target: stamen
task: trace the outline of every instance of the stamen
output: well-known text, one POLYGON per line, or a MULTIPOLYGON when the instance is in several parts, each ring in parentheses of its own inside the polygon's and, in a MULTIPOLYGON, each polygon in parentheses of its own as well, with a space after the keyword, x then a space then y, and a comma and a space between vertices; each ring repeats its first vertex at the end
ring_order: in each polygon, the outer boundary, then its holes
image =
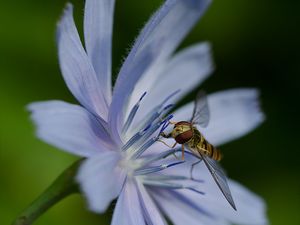
POLYGON ((126 144, 122 147, 122 151, 125 151, 131 147, 132 147, 132 145, 142 137, 151 126, 152 125, 148 125, 146 128, 138 132, 129 139, 126 144))
POLYGON ((135 149, 142 145, 160 126, 170 120, 173 116, 174 115, 168 115, 162 122, 160 121, 161 119, 158 121, 156 121, 156 123, 148 125, 147 128, 149 129, 146 129, 142 136, 141 136, 137 139, 136 139, 135 143, 133 143, 131 147, 134 149, 135 149))
POLYGON ((163 108, 163 111, 166 111, 174 106, 174 104, 170 104, 166 106, 163 108))
MULTIPOLYGON (((176 149, 172 149, 165 151, 164 151, 158 154, 152 155, 154 156, 149 156, 145 158, 140 158, 140 164, 142 164, 144 166, 151 164, 153 162, 158 161, 162 159, 167 158, 168 156, 176 154, 178 152, 182 153, 180 152, 182 151, 181 148, 174 148, 176 149)), ((192 156, 198 159, 200 159, 199 157, 194 154, 190 152, 185 150, 184 153, 192 156)), ((181 161, 184 162, 186 161, 181 161)))
POLYGON ((122 134, 125 134, 130 126, 133 120, 140 105, 140 103, 146 94, 148 92, 144 92, 138 101, 133 107, 124 125, 122 130, 122 134))
POLYGON ((161 153, 153 155, 154 156, 148 156, 150 157, 139 159, 141 160, 141 164, 144 166, 148 165, 153 162, 158 161, 167 157, 175 153, 176 153, 177 150, 175 149, 170 149, 172 150, 165 151, 161 153))
POLYGON ((160 114, 160 108, 162 107, 158 106, 154 108, 151 113, 150 113, 146 116, 145 121, 146 122, 142 123, 141 127, 144 127, 149 124, 152 124, 154 120, 158 118, 160 114))
POLYGON ((162 123, 163 125, 159 133, 160 134, 168 127, 170 123, 169 120, 171 120, 173 117, 173 115, 171 115, 167 117, 168 118, 164 120, 166 121, 162 123))
POLYGON ((149 126, 149 125, 157 123, 161 121, 161 119, 160 119, 163 114, 167 112, 167 109, 171 108, 174 105, 172 104, 171 104, 167 106, 162 109, 161 110, 161 106, 156 107, 154 111, 152 112, 151 116, 147 119, 145 123, 144 122, 142 127, 149 126))
POLYGON ((193 180, 195 179, 191 180, 191 178, 190 177, 174 175, 153 175, 149 176, 145 176, 145 178, 148 180, 158 181, 162 181, 179 180, 190 180, 196 182, 200 183, 204 183, 204 180, 193 180))
MULTIPOLYGON (((170 104, 164 107, 163 106, 166 102, 176 94, 180 91, 178 89, 166 98, 164 100, 159 106, 155 107, 155 108, 150 115, 151 115, 147 121, 143 124, 142 129, 131 137, 122 148, 122 151, 125 151, 132 147, 134 149, 138 146, 143 145, 144 142, 163 124, 163 126, 161 132, 166 128, 166 121, 168 121, 174 116, 170 115, 165 119, 165 120, 161 122, 161 118, 163 114, 167 112, 174 105, 170 104)), ((137 111, 139 107, 140 102, 146 94, 146 91, 141 97, 140 99, 133 108, 130 113, 126 122, 124 126, 123 131, 127 130, 132 122, 137 111)))
POLYGON ((136 159, 145 151, 159 139, 159 137, 157 136, 153 138, 152 138, 146 142, 143 146, 134 153, 132 157, 134 159, 136 159))
POLYGON ((166 119, 162 121, 163 122, 158 121, 159 123, 154 124, 154 127, 152 124, 148 124, 144 129, 138 132, 131 137, 122 148, 122 151, 126 151, 127 150, 131 147, 135 148, 134 147, 133 145, 135 144, 135 146, 141 145, 141 143, 142 143, 148 139, 161 125, 162 124, 166 123, 166 121, 169 121, 173 116, 174 115, 169 115, 166 119), (142 136, 144 138, 141 140, 142 136))
POLYGON ((200 194, 205 195, 205 193, 201 191, 199 191, 196 189, 192 187, 188 187, 184 188, 186 189, 196 192, 200 194))
POLYGON ((147 180, 143 180, 143 183, 147 185, 160 187, 163 188, 180 189, 187 189, 198 193, 204 195, 205 193, 196 189, 196 187, 185 186, 181 184, 173 183, 162 181, 155 181, 149 180, 145 179, 147 180))
POLYGON ((135 176, 144 175, 156 172, 159 172, 160 171, 176 165, 183 163, 183 161, 178 161, 180 162, 176 162, 168 164, 163 164, 159 166, 150 167, 148 168, 136 170, 134 174, 135 176))
POLYGON ((161 110, 161 109, 165 104, 168 101, 179 92, 181 91, 179 90, 176 91, 172 93, 168 96, 156 107, 150 112, 147 114, 144 124, 143 122, 140 128, 144 127, 149 124, 153 124, 156 119, 159 118, 162 113, 167 113, 167 110, 170 110, 173 105, 174 104, 170 104, 166 106, 161 110))
POLYGON ((162 105, 164 105, 167 101, 180 92, 180 89, 179 89, 175 91, 168 96, 166 98, 161 104, 162 105))
POLYGON ((162 127, 158 135, 158 136, 154 137, 149 140, 140 148, 135 152, 131 158, 137 159, 139 156, 151 146, 159 139, 159 135, 166 129, 169 124, 169 120, 174 117, 172 116, 174 115, 169 115, 164 121, 159 124, 162 124, 162 127))

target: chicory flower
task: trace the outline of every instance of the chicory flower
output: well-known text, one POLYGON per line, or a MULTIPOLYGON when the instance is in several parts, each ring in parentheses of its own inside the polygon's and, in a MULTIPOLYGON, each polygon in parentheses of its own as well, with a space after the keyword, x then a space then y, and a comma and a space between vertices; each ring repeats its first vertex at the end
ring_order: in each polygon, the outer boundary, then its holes
MULTIPOLYGON (((177 150, 167 149, 158 141, 160 132, 167 128, 167 122, 172 117, 168 114, 174 104, 211 74, 213 68, 209 43, 199 43, 175 53, 174 52, 182 40, 202 15, 210 4, 210 0, 167 0, 152 17, 141 32, 121 68, 113 90, 111 78, 111 58, 114 0, 86 0, 84 19, 84 33, 85 49, 82 44, 73 19, 73 6, 68 4, 58 25, 57 39, 60 67, 67 86, 81 105, 70 104, 62 101, 52 101, 32 103, 29 107, 32 113, 32 118, 37 126, 37 134, 39 138, 67 152, 86 158, 79 170, 77 180, 86 199, 90 210, 100 213, 104 212, 113 199, 118 198, 112 221, 112 225, 166 224, 165 215, 175 224, 227 224, 231 223, 250 224, 266 224, 264 201, 234 181, 228 181, 230 186, 238 211, 232 209, 221 194, 205 167, 199 165, 195 171, 197 179, 191 180, 188 173, 193 157, 187 155, 185 163, 173 157, 177 150)), ((254 89, 236 89, 213 94, 208 97, 211 114, 211 122, 206 129, 201 130, 206 138, 215 145, 219 145, 244 135, 260 124, 264 117, 257 104, 258 92, 254 89)), ((191 115, 192 103, 180 108, 174 115, 176 120, 186 119, 191 115)))

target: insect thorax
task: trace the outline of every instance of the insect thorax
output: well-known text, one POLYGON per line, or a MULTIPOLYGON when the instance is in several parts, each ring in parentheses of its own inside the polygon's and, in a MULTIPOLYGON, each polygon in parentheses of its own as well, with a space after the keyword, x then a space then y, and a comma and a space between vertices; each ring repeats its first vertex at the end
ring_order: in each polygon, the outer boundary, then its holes
POLYGON ((199 131, 196 127, 192 127, 193 131, 193 136, 189 141, 188 143, 189 147, 194 148, 196 148, 199 143, 201 142, 202 138, 203 137, 199 131))

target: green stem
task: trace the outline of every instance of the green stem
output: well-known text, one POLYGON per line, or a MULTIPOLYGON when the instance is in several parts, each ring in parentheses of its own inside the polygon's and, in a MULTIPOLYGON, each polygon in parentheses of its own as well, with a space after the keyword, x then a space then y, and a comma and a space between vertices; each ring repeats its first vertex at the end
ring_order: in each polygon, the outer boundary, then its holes
POLYGON ((79 192, 78 187, 74 180, 74 176, 75 176, 78 168, 82 160, 79 160, 74 163, 61 174, 44 192, 25 209, 16 219, 11 225, 29 225, 33 223, 37 218, 45 212, 51 207, 64 198, 74 193, 79 192))

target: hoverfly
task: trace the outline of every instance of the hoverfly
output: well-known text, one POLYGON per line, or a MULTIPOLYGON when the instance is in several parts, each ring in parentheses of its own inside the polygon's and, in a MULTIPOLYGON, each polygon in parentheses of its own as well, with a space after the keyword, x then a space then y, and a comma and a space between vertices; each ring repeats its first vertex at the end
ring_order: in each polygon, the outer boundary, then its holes
MULTIPOLYGON (((165 138, 174 138, 176 142, 175 142, 173 146, 168 147, 174 148, 177 143, 181 144, 182 150, 182 160, 184 160, 184 148, 186 147, 200 160, 192 164, 190 172, 192 179, 192 172, 195 165, 199 163, 203 160, 205 164, 219 188, 226 199, 235 211, 236 209, 235 204, 232 197, 227 181, 226 176, 224 172, 217 162, 221 160, 222 156, 219 150, 207 141, 195 125, 197 124, 204 128, 207 127, 210 117, 207 100, 206 96, 204 92, 199 91, 196 98, 192 116, 189 121, 184 121, 176 122, 168 121, 172 124, 174 124, 174 128, 169 134, 161 133, 160 135, 165 138)), ((165 142, 161 141, 162 143, 166 144, 165 142)))

